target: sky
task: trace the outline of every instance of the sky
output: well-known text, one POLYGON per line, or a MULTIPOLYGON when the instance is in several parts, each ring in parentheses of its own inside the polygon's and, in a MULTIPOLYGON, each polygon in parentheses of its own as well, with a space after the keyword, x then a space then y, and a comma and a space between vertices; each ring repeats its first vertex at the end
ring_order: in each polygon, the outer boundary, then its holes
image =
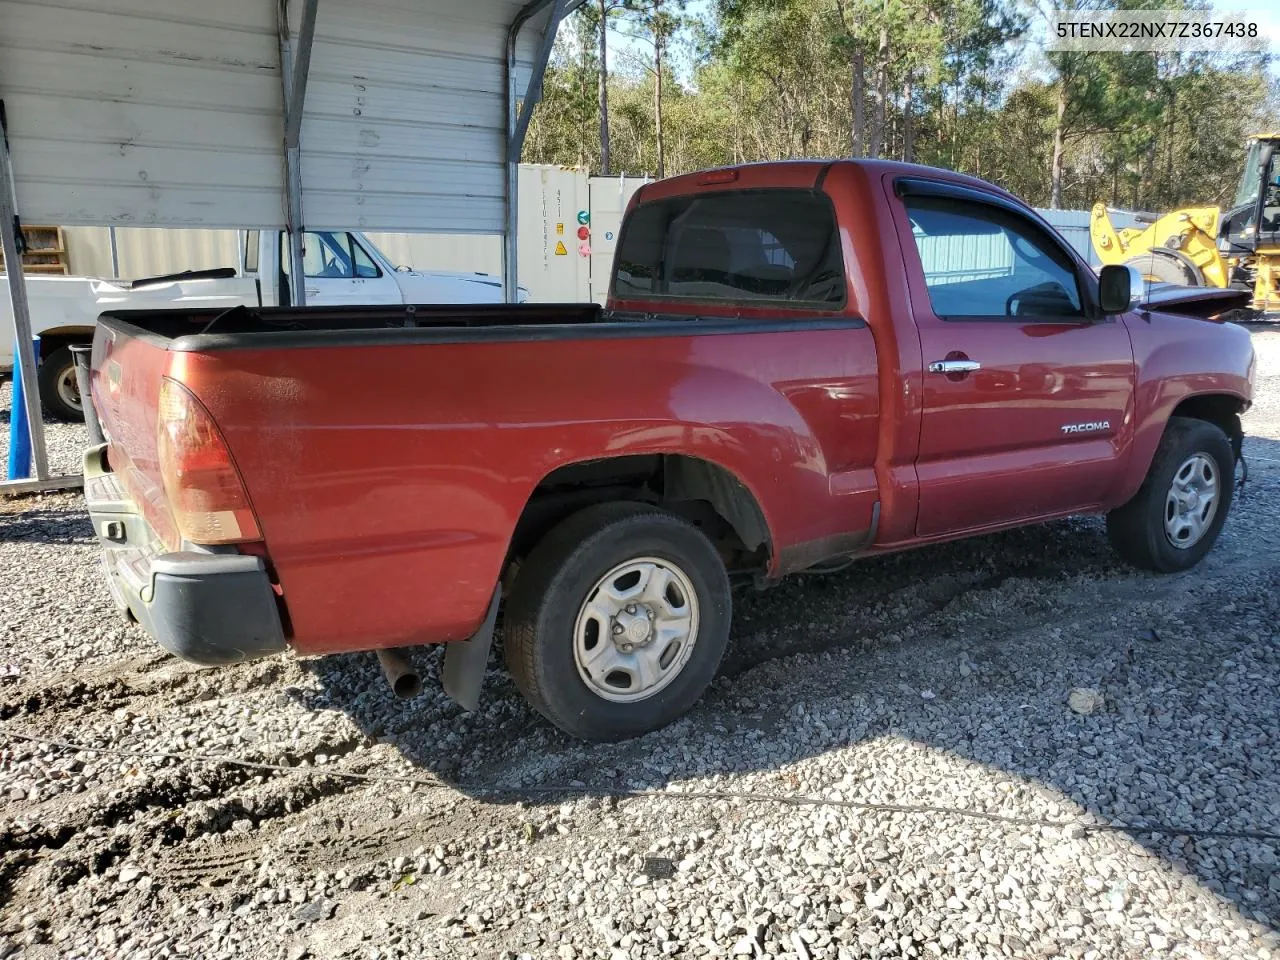
POLYGON ((1212 4, 1218 10, 1246 13, 1258 22, 1260 27, 1269 37, 1272 53, 1280 55, 1280 4, 1273 0, 1228 0, 1212 4))

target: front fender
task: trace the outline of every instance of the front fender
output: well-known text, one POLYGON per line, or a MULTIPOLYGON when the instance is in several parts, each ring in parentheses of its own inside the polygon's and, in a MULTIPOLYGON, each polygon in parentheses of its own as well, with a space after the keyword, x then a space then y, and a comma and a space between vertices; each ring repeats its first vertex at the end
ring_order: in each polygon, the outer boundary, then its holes
POLYGON ((1256 359, 1248 331, 1236 325, 1154 312, 1142 316, 1129 314, 1125 319, 1133 343, 1135 362, 1135 425, 1131 455, 1112 507, 1125 503, 1137 493, 1151 466, 1160 438, 1179 404, 1196 397, 1228 397, 1237 405, 1237 414, 1250 406, 1256 359))

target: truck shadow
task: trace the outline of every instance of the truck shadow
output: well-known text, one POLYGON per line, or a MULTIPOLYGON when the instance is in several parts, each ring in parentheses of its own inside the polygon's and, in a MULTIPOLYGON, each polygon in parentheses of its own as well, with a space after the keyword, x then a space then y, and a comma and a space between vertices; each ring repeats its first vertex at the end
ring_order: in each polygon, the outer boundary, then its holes
POLYGON ((96 538, 88 514, 70 514, 63 508, 28 508, 28 501, 23 499, 0 500, 0 542, 33 541, 60 544, 96 544, 96 538))
MULTIPOLYGON (((1007 813, 992 789, 967 791, 962 781, 979 777, 1023 798, 1017 809, 1119 832, 1236 906, 1244 917, 1280 930, 1280 890, 1273 882, 1280 825, 1280 772, 1274 744, 1280 743, 1280 654, 1273 627, 1280 619, 1280 544, 1260 504, 1280 494, 1280 442, 1251 439, 1252 482, 1215 550, 1196 571, 1171 577, 1153 577, 1124 567, 1110 549, 1101 519, 1082 518, 861 562, 840 574, 796 578, 766 593, 737 596, 734 633, 716 684, 688 716, 664 730, 622 744, 590 745, 568 739, 526 707, 493 652, 480 710, 467 714, 438 692, 438 655, 422 652, 427 692, 407 704, 393 700, 371 655, 308 662, 322 688, 293 693, 312 709, 341 709, 368 737, 393 744, 405 758, 465 794, 493 803, 558 803, 565 795, 663 789, 676 782, 711 791, 717 775, 738 774, 733 790, 888 800, 897 804, 958 806, 968 792, 972 814, 1007 813), (885 750, 953 771, 961 784, 951 801, 938 798, 938 784, 884 781, 885 750), (1096 690, 1102 706, 1085 716, 1067 706, 1072 688, 1096 690), (819 755, 839 758, 820 767, 817 782, 800 762, 819 755), (1269 702, 1256 701, 1259 689, 1275 694, 1269 702)), ((924 815, 915 828, 937 829, 924 815)))

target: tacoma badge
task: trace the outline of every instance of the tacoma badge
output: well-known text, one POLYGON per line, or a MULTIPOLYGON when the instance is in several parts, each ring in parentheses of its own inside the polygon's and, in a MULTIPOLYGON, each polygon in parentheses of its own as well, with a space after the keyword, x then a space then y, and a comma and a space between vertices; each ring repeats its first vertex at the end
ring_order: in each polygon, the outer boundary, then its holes
POLYGON ((1063 425, 1061 429, 1064 434, 1087 433, 1102 431, 1110 428, 1110 421, 1095 421, 1089 422, 1063 425))

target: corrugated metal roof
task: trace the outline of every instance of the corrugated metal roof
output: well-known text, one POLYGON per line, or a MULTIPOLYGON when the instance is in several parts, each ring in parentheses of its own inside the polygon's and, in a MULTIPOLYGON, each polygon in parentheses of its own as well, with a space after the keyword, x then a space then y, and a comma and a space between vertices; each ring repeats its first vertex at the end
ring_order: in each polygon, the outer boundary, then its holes
POLYGON ((163 6, 141 0, 71 0, 67 2, 0 0, 0 92, 6 106, 21 215, 32 222, 200 225, 217 226, 283 222, 281 89, 275 7, 259 0, 176 0, 163 6))
MULTIPOLYGON (((275 0, 0 0, 0 93, 6 104, 21 215, 28 222, 225 227, 284 226, 282 105, 275 0)), ((511 0, 320 0, 301 139, 304 216, 308 227, 502 233, 506 123, 506 31, 524 3, 511 0)), ((526 76, 545 13, 521 37, 526 76)))

